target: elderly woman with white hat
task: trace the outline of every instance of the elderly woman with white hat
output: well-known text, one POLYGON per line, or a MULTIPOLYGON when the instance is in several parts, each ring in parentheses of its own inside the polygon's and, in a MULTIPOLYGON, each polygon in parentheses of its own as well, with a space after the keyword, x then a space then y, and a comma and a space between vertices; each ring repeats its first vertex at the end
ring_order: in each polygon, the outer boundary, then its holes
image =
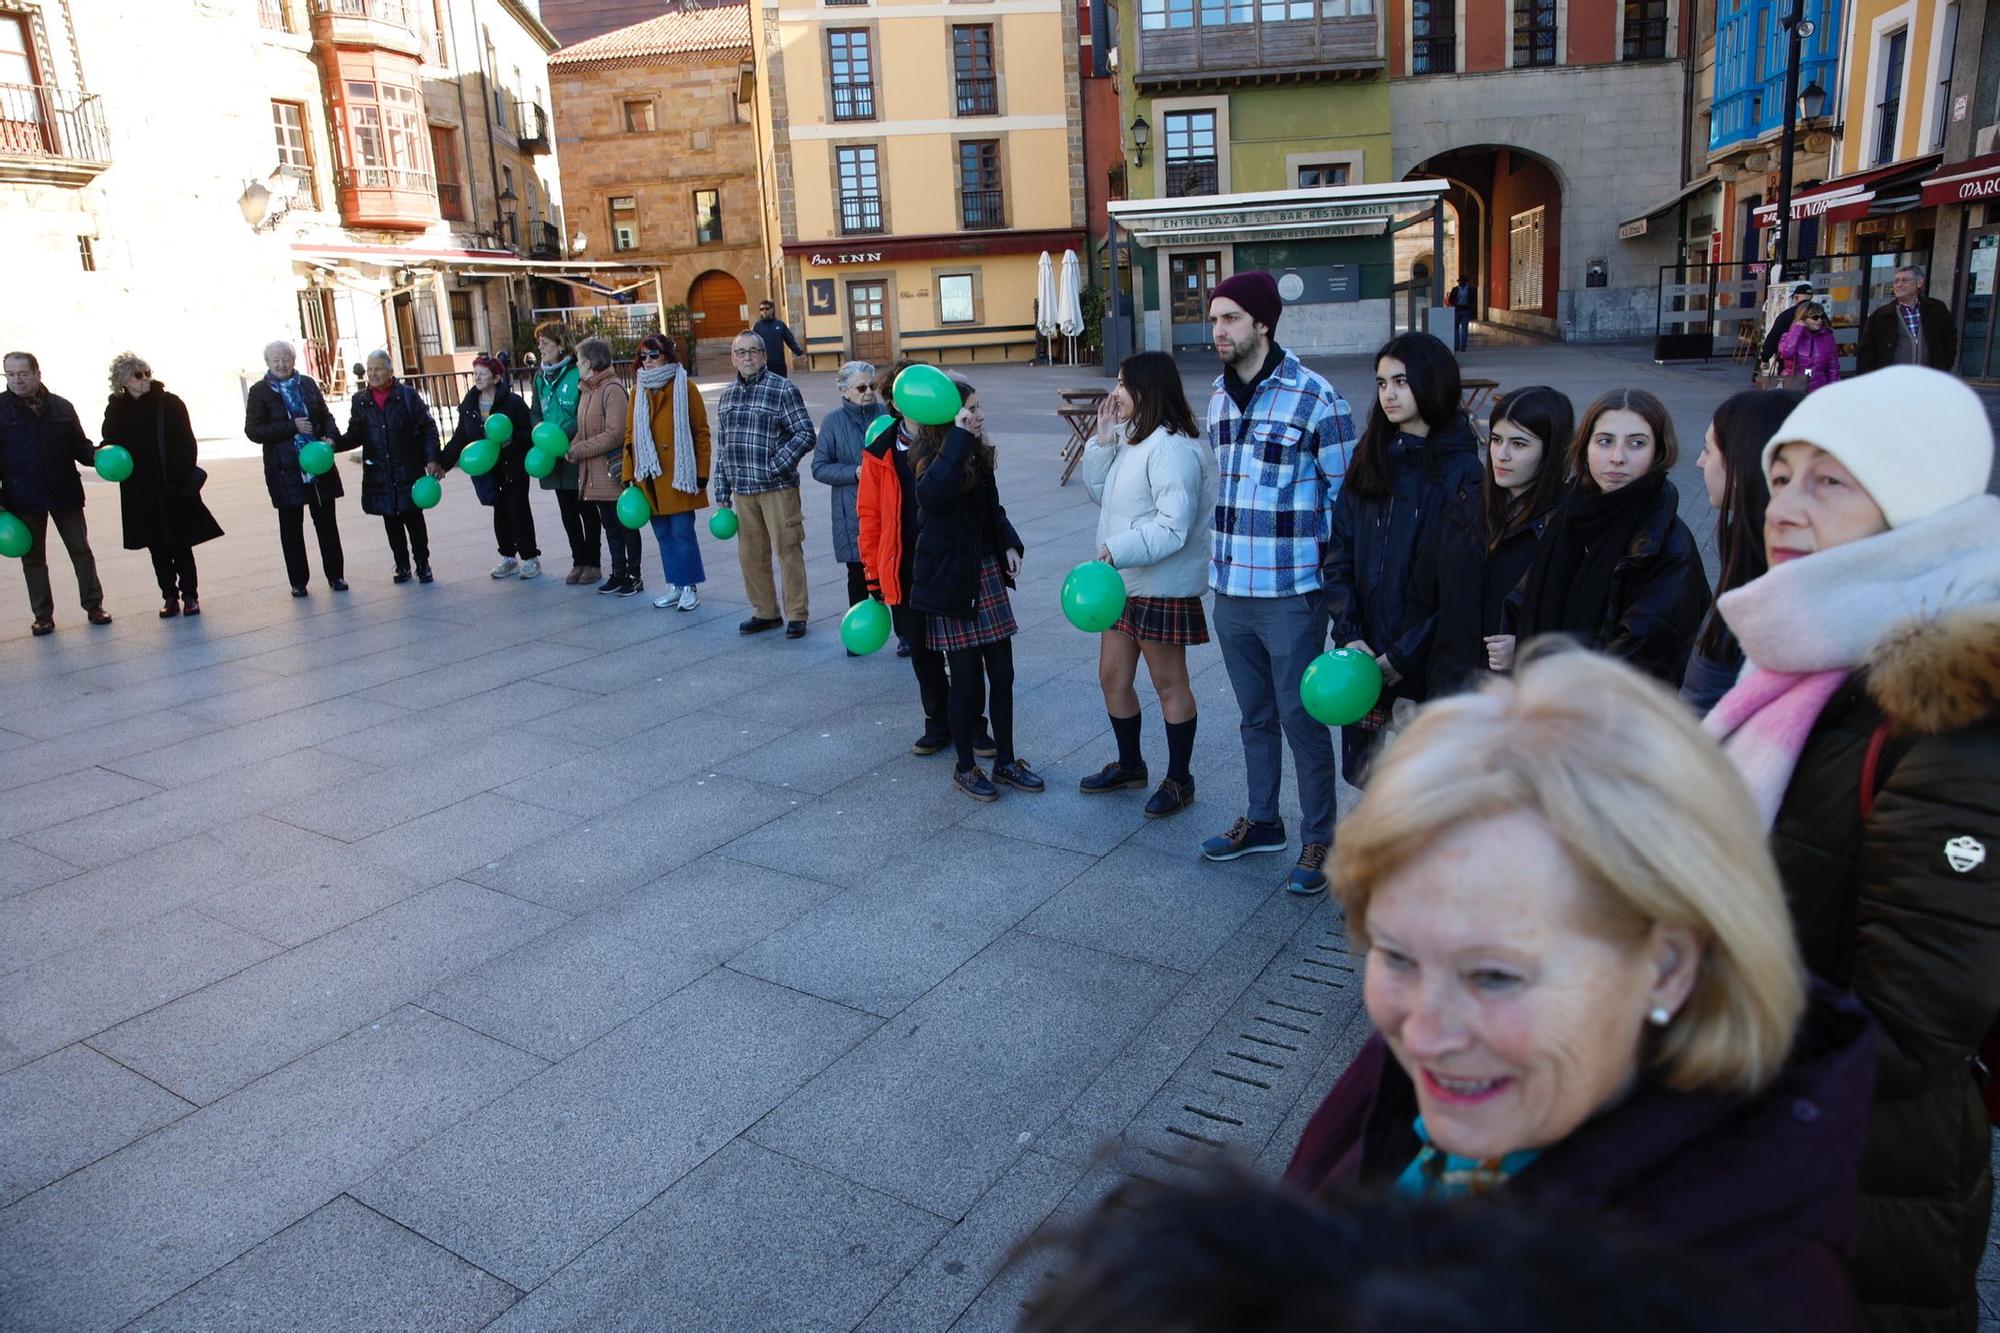
POLYGON ((1767 825, 1806 964, 1816 973, 1859 996, 1883 1031, 1870 1137, 1861 1167, 1860 1243, 1851 1273, 1870 1328, 1972 1330, 1980 1314, 1975 1279, 1987 1232, 1992 1192, 1989 1125, 1976 1055, 2000 1011, 2000 499, 1988 494, 1994 435, 1980 400, 1954 377, 1922 367, 1894 367, 1824 388, 1793 411, 1762 452, 1771 494, 1764 533, 1770 571, 1718 600, 1718 610, 1747 653, 1748 669, 1705 721, 1747 781, 1767 825))

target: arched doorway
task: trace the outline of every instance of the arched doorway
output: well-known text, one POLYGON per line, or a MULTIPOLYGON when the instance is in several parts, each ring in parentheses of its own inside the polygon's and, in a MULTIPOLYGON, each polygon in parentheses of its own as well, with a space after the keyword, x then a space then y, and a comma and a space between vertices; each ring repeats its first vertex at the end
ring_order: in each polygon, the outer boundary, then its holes
POLYGON ((699 275, 689 289, 687 304, 698 317, 695 323, 695 336, 703 341, 732 337, 748 327, 746 297, 743 287, 733 275, 723 271, 712 270, 699 275))
POLYGON ((1445 178, 1453 186, 1447 198, 1458 218, 1456 254, 1445 256, 1444 278, 1463 272, 1475 287, 1475 308, 1493 322, 1551 334, 1558 334, 1563 196, 1562 182, 1547 161, 1534 154, 1511 146, 1491 145, 1455 149, 1430 157, 1409 172, 1410 178, 1445 178))

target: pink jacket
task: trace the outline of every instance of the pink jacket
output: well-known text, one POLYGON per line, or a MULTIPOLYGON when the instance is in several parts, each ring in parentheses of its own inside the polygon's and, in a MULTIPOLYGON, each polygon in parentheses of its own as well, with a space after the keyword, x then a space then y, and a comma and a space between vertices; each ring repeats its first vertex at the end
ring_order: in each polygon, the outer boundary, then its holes
POLYGON ((1835 382, 1840 378, 1839 354, 1836 336, 1832 328, 1823 328, 1816 332, 1808 330, 1802 322, 1795 322, 1781 338, 1778 349, 1781 373, 1788 377, 1810 374, 1812 389, 1835 382))

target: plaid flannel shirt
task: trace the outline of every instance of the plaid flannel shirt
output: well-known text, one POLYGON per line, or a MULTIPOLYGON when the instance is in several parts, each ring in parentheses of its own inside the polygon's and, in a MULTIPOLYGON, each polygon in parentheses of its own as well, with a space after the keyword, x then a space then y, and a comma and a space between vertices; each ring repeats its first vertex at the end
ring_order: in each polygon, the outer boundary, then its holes
POLYGON ((798 462, 815 448, 815 432, 798 387, 766 369, 750 380, 736 379, 723 390, 718 406, 719 442, 716 449, 713 481, 716 503, 726 506, 734 493, 753 494, 798 487, 798 462))
POLYGON ((1287 352, 1278 368, 1253 391, 1248 414, 1239 411, 1218 376, 1208 408, 1207 432, 1218 461, 1220 486, 1215 513, 1210 581, 1215 592, 1235 596, 1275 598, 1318 591, 1323 547, 1330 538, 1335 504, 1356 437, 1349 405, 1331 385, 1287 352))

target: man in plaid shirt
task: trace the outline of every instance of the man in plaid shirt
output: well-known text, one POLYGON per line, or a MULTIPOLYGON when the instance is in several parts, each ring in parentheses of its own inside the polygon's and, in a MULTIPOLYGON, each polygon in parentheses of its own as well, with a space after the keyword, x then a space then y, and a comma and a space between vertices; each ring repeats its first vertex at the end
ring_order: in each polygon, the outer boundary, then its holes
POLYGON ((804 636, 809 615, 798 463, 815 448, 815 433, 798 387, 768 370, 766 346, 754 333, 744 332, 734 338, 731 354, 737 378, 720 395, 714 469, 715 500, 720 507, 733 508, 739 517, 738 560, 753 615, 738 626, 742 635, 756 634, 785 624, 787 639, 804 636), (783 583, 784 615, 781 620, 771 563, 774 545, 783 583))
POLYGON ((1330 730, 1305 712, 1299 684, 1307 665, 1326 648, 1327 631, 1319 573, 1323 546, 1331 535, 1333 509, 1356 436, 1350 410, 1339 392, 1274 341, 1283 302, 1272 274, 1246 271, 1217 284, 1208 307, 1213 340, 1224 366, 1209 403, 1207 429, 1222 481, 1215 511, 1211 568, 1216 636, 1239 705, 1249 791, 1248 814, 1202 845, 1203 855, 1214 862, 1285 849, 1289 841, 1278 808, 1282 771, 1281 731, 1291 746, 1301 802, 1301 854, 1286 887, 1302 895, 1323 891, 1335 809, 1335 763, 1330 730))

